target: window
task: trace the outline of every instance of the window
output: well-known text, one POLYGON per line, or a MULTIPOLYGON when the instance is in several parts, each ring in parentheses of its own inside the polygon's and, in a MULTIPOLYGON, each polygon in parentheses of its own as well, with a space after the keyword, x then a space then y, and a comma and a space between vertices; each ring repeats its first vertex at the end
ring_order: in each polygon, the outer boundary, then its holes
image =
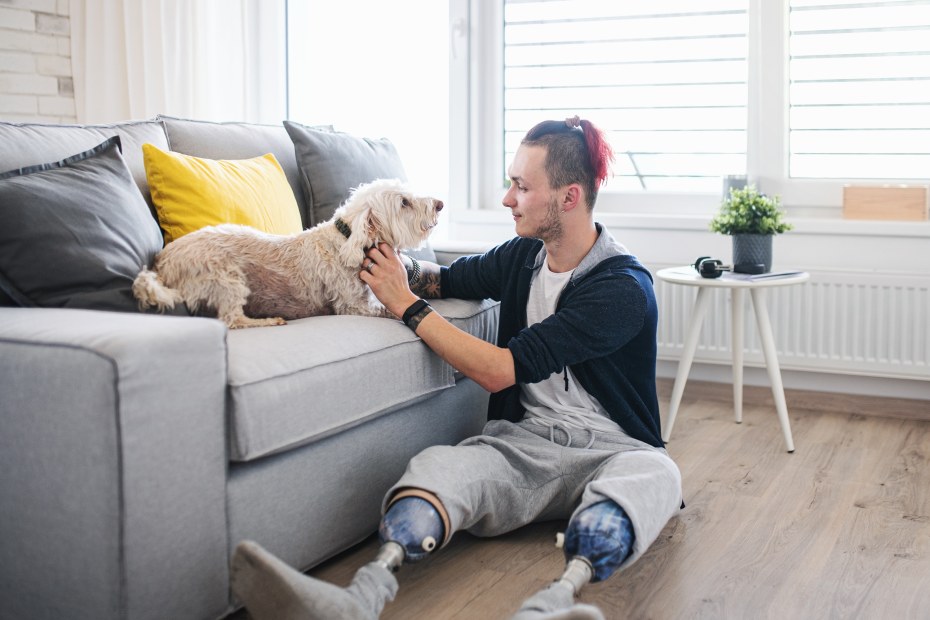
POLYGON ((725 175, 744 174, 766 192, 780 194, 786 206, 804 208, 840 207, 844 182, 926 182, 930 175, 930 0, 880 2, 857 0, 712 0, 699 3, 675 0, 607 3, 594 0, 501 0, 485 3, 450 0, 451 11, 470 23, 470 67, 453 68, 453 80, 469 84, 469 106, 457 112, 452 100, 453 122, 469 124, 469 202, 472 206, 497 205, 506 167, 524 132, 536 121, 580 114, 606 129, 617 156, 615 175, 601 193, 598 206, 604 210, 655 209, 661 212, 706 212, 718 205, 725 175))
POLYGON ((607 132, 617 158, 609 188, 619 190, 719 191, 722 176, 746 173, 747 82, 747 2, 743 0, 619 2, 578 1, 570 2, 506 0, 504 15, 504 130, 505 160, 509 162, 526 131, 539 120, 580 115, 591 119, 607 132))
POLYGON ((378 0, 345 0, 338 2, 314 2, 310 0, 288 0, 288 109, 290 118, 300 123, 331 125, 337 130, 363 137, 388 137, 397 148, 412 187, 425 194, 446 196, 448 192, 449 168, 449 76, 448 3, 431 0, 404 0, 402 10, 395 3, 378 0))
POLYGON ((843 2, 820 0, 790 0, 789 75, 790 80, 789 103, 789 173, 791 177, 854 179, 913 179, 930 177, 930 2, 843 2))

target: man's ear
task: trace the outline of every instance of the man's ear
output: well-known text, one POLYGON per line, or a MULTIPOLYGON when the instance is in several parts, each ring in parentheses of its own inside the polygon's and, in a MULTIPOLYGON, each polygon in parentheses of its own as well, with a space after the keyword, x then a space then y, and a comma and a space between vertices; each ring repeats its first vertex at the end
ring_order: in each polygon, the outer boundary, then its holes
POLYGON ((562 200, 561 209, 564 211, 569 211, 581 205, 583 201, 582 198, 583 194, 580 184, 574 183, 566 187, 562 200))

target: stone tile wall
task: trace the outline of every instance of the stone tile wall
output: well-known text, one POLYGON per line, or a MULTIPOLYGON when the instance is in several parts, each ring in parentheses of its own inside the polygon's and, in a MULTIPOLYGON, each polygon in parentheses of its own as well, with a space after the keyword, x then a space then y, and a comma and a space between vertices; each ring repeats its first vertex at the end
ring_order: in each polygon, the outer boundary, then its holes
POLYGON ((75 110, 70 45, 69 0, 0 0, 0 121, 32 121, 58 123, 75 123, 75 110))

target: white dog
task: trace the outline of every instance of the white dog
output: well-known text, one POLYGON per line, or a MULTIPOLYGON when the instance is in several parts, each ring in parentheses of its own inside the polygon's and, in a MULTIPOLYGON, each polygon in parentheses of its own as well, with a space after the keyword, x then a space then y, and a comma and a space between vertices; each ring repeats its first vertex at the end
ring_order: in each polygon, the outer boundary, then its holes
POLYGON ((218 317, 231 328, 238 328, 285 324, 286 320, 325 314, 352 314, 368 316, 392 316, 358 277, 366 250, 379 242, 386 242, 398 250, 420 247, 437 223, 443 203, 435 198, 414 196, 400 181, 384 179, 357 187, 330 220, 295 235, 272 235, 244 226, 228 224, 203 228, 169 243, 156 257, 153 271, 144 268, 135 279, 132 290, 141 307, 173 308, 178 302, 185 302, 192 313, 218 317))

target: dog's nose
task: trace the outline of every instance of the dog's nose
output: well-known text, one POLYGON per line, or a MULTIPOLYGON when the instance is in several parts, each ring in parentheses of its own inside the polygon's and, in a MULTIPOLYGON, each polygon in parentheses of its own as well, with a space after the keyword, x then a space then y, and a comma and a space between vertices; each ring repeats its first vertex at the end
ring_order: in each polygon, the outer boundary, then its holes
POLYGON ((436 200, 435 203, 435 210, 438 212, 442 210, 444 205, 442 201, 440 200, 436 200))

